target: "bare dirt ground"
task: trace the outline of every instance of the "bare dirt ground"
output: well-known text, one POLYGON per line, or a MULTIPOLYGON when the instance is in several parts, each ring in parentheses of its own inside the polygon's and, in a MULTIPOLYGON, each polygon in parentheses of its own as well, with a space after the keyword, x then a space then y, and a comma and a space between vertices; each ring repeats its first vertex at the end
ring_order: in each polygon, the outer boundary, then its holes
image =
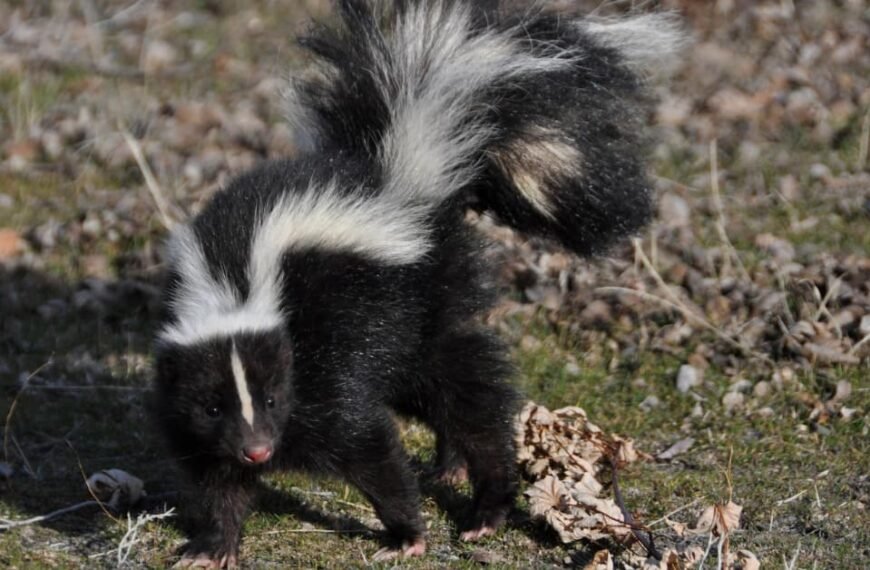
MULTIPOLYGON (((660 88, 651 168, 659 196, 659 219, 644 235, 603 259, 579 260, 543 242, 529 241, 485 219, 473 220, 490 238, 504 301, 488 320, 513 344, 520 384, 531 399, 547 407, 580 406, 603 435, 569 412, 564 426, 542 412, 526 417, 523 458, 528 490, 502 534, 474 546, 458 542, 457 526, 467 505, 467 489, 424 483, 431 545, 425 558, 406 563, 411 568, 683 567, 716 569, 728 559, 737 567, 796 568, 870 568, 870 366, 870 169, 870 9, 862 0, 669 0, 645 4, 644 9, 679 9, 694 40, 675 79, 660 88), (638 460, 619 462, 621 500, 639 526, 634 532, 599 513, 613 506, 612 471, 598 462, 576 472, 583 442, 615 442, 614 433, 632 441, 638 460), (656 553, 674 553, 673 565, 648 559, 650 533, 656 553), (554 434, 574 438, 569 451, 553 451, 554 434), (577 522, 591 513, 598 518, 594 533, 577 522)), ((175 517, 146 521, 178 503, 176 472, 150 428, 145 408, 151 371, 150 341, 156 316, 166 219, 187 217, 233 175, 261 159, 295 153, 294 135, 281 120, 281 85, 300 64, 291 39, 309 17, 329 17, 322 0, 218 1, 89 0, 44 2, 0 1, 0 401, 4 454, 0 459, 0 545, 0 567, 164 567, 184 538, 175 517), (88 506, 47 520, 15 524, 89 499, 85 477, 110 467, 122 469, 142 479, 147 496, 128 510, 88 506)), ((243 542, 243 561, 252 567, 346 568, 368 566, 379 545, 373 513, 357 493, 340 482, 293 474, 268 477, 243 542)), ((424 472, 433 455, 431 434, 412 423, 403 430, 409 448, 424 472)), ((561 2, 611 14, 630 8, 629 3, 561 2)))

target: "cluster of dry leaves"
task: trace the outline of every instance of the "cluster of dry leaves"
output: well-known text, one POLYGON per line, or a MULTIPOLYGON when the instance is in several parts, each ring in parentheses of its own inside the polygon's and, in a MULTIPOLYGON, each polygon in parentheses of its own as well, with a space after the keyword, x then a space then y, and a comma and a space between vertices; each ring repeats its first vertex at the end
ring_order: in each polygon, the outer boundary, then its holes
POLYGON ((706 549, 688 540, 678 548, 657 552, 649 530, 634 520, 622 502, 614 480, 618 468, 640 460, 647 460, 651 457, 636 450, 631 440, 605 432, 589 421, 584 409, 568 406, 553 411, 529 401, 518 417, 516 428, 519 461, 524 474, 532 482, 526 491, 531 516, 546 522, 558 535, 563 544, 583 540, 596 542, 606 539, 627 546, 639 543, 645 548, 642 555, 630 549, 616 561, 608 549, 599 550, 585 568, 589 570, 611 570, 616 567, 625 568, 676 570, 691 567, 701 567, 713 548, 717 548, 721 569, 756 570, 761 566, 754 554, 746 550, 730 553, 728 547, 730 534, 739 527, 742 507, 729 500, 726 504, 714 504, 705 509, 693 527, 665 518, 672 532, 681 538, 708 537, 706 549))

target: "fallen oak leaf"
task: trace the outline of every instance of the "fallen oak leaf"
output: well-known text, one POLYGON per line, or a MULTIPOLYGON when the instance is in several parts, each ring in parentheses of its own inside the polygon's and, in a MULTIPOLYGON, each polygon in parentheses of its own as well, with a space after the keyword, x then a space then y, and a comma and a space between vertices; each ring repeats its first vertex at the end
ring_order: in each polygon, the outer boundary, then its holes
POLYGON ((711 533, 715 536, 720 537, 726 536, 739 527, 740 516, 742 512, 742 506, 738 505, 732 501, 725 504, 716 504, 705 509, 699 518, 693 531, 699 534, 711 533))

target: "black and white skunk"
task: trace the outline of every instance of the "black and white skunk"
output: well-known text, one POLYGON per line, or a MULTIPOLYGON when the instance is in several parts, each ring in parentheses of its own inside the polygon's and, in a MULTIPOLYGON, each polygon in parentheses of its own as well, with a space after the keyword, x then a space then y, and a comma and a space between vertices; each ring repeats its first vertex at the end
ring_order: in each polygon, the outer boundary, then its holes
POLYGON ((237 563, 242 527, 258 475, 268 469, 303 469, 339 475, 357 487, 371 502, 387 530, 393 554, 420 555, 426 550, 418 484, 399 440, 393 413, 419 418, 436 432, 439 458, 447 471, 467 469, 474 491, 473 516, 461 538, 474 539, 493 533, 511 508, 517 487, 512 427, 518 401, 503 343, 477 323, 490 304, 476 235, 463 219, 468 207, 487 212, 522 232, 552 238, 579 254, 594 254, 648 222, 652 201, 643 163, 642 128, 648 108, 643 76, 671 61, 682 38, 677 24, 667 15, 644 15, 616 21, 574 19, 540 10, 506 13, 489 2, 404 0, 391 3, 341 0, 338 24, 314 28, 300 43, 311 53, 315 68, 292 86, 290 120, 311 148, 296 159, 267 162, 233 180, 194 220, 172 232, 165 323, 156 341, 158 418, 200 495, 191 504, 201 520, 180 564, 222 566, 237 563))

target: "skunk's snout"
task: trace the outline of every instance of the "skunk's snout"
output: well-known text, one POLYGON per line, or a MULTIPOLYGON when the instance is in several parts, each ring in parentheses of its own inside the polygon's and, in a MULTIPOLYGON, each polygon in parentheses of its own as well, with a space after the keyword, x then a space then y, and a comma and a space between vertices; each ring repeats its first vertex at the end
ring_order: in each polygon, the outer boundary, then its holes
POLYGON ((268 461, 271 457, 274 450, 270 444, 263 444, 261 445, 257 445, 247 446, 243 448, 242 453, 245 460, 246 461, 253 464, 259 464, 268 461))

